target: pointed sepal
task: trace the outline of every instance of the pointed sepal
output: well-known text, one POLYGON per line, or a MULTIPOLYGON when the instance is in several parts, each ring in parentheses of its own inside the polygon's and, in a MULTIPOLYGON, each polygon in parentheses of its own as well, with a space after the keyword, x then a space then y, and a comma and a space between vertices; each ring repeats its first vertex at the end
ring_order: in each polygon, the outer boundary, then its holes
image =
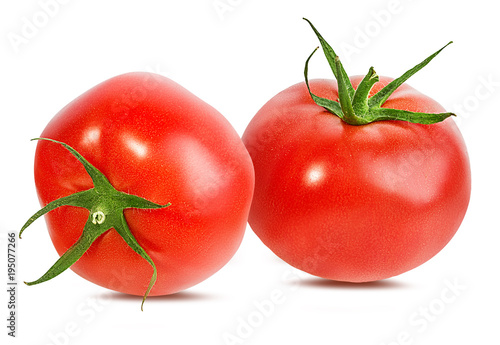
POLYGON ((450 42, 399 77, 390 82, 373 96, 369 97, 370 92, 375 83, 380 81, 372 66, 355 91, 352 84, 339 58, 335 52, 309 20, 305 19, 309 24, 320 41, 324 53, 338 84, 339 100, 331 100, 319 97, 312 93, 309 85, 308 76, 308 67, 309 61, 316 50, 307 58, 304 72, 306 85, 311 96, 315 103, 329 111, 340 118, 345 122, 352 125, 365 125, 376 121, 397 120, 405 121, 422 124, 431 124, 440 122, 451 116, 456 115, 450 112, 437 113, 425 113, 415 112, 399 109, 392 109, 384 108, 383 105, 392 94, 398 88, 412 76, 423 68, 431 61, 445 48, 453 42, 450 42))
POLYGON ((50 280, 63 272, 80 259, 91 246, 94 241, 107 231, 114 228, 129 246, 152 266, 153 270, 152 276, 145 292, 141 306, 142 311, 144 302, 156 282, 157 276, 157 270, 155 264, 146 251, 142 248, 133 235, 127 223, 123 211, 128 208, 147 209, 158 209, 168 207, 170 203, 164 205, 158 204, 138 196, 129 194, 116 190, 102 173, 73 148, 65 143, 51 139, 43 138, 36 138, 35 140, 45 140, 62 145, 82 163, 94 184, 94 188, 54 200, 33 215, 22 227, 19 236, 23 233, 25 229, 41 216, 61 206, 73 206, 85 208, 89 211, 89 215, 80 237, 56 262, 42 277, 32 282, 27 282, 26 285, 35 285, 50 280))

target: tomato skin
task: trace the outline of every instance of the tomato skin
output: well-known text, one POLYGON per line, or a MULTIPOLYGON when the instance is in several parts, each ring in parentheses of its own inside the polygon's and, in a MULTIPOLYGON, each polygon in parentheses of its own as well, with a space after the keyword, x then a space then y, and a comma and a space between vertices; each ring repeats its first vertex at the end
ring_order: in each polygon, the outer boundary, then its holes
MULTIPOLYGON (((136 195, 159 204, 172 203, 168 208, 153 210, 125 209, 125 217, 134 236, 155 263, 158 270, 158 279, 149 295, 162 295, 174 293, 199 283, 213 274, 229 261, 238 248, 244 233, 254 187, 254 174, 251 160, 240 138, 228 121, 216 110, 171 80, 154 74, 138 72, 114 77, 94 87, 67 105, 50 122, 40 136, 64 142, 73 147, 92 164, 103 173, 117 190, 136 195)), ((145 260, 131 249, 113 228, 96 240, 91 247, 71 268, 83 278, 109 289, 142 296, 148 286, 153 270, 145 260)), ((35 157, 35 182, 41 205, 44 206, 55 199, 92 188, 92 181, 79 161, 59 145, 44 141, 39 141, 35 157)), ((57 252, 61 255, 78 240, 90 212, 81 208, 64 206, 47 213, 46 220, 50 235, 57 252)))
MULTIPOLYGON (((349 125, 313 102, 304 83, 299 83, 279 93, 262 107, 249 124, 242 138, 252 158, 255 170, 256 185, 249 220, 250 227, 274 253, 293 266, 314 275, 334 280, 353 282, 368 282, 392 277, 421 265, 440 251, 451 239, 461 224, 469 202, 471 186, 471 176, 468 155, 462 136, 451 118, 433 125, 423 125, 400 121, 382 121, 360 126, 349 125)), ((438 103, 403 83, 382 106, 410 111, 436 113, 445 111, 438 103)), ((318 96, 335 100, 339 98, 336 81, 318 79, 310 81, 312 92, 318 96)), ((381 77, 370 92, 371 96, 393 79, 381 77)), ((350 78, 355 89, 363 77, 350 78)))

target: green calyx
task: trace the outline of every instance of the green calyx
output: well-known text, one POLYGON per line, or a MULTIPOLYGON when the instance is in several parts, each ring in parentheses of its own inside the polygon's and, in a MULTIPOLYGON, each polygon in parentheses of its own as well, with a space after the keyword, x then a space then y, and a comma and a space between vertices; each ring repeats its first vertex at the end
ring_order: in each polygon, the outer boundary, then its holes
POLYGON ((26 282, 27 285, 35 285, 49 280, 60 274, 82 257, 96 239, 104 233, 112 228, 116 230, 129 246, 152 266, 153 272, 149 285, 144 295, 141 306, 142 311, 144 302, 156 281, 157 275, 157 270, 153 261, 146 252, 138 243, 129 228, 123 213, 126 208, 149 209, 158 209, 170 206, 170 204, 160 205, 137 196, 124 193, 116 190, 105 176, 69 145, 55 140, 43 138, 36 138, 32 140, 47 140, 62 145, 82 163, 93 182, 94 188, 80 192, 52 201, 32 216, 23 226, 19 234, 20 239, 25 229, 37 219, 50 211, 62 206, 73 206, 86 208, 90 213, 81 235, 77 242, 71 246, 43 276, 34 282, 26 282))
POLYGON ((317 96, 311 92, 308 79, 308 67, 310 59, 319 48, 318 46, 306 60, 304 71, 305 80, 309 93, 316 104, 323 107, 340 118, 345 122, 352 125, 365 125, 376 121, 391 120, 399 120, 422 124, 431 124, 440 122, 449 117, 456 115, 450 112, 440 113, 428 113, 414 112, 398 109, 383 108, 382 106, 394 91, 413 75, 423 68, 447 46, 453 42, 450 42, 433 54, 400 76, 389 83, 383 88, 371 97, 369 97, 370 91, 375 83, 379 81, 379 77, 371 66, 367 74, 355 90, 351 83, 349 78, 341 63, 339 58, 331 47, 323 38, 313 25, 308 19, 302 18, 307 21, 315 33, 319 40, 322 48, 338 84, 338 88, 339 100, 331 100, 317 96))

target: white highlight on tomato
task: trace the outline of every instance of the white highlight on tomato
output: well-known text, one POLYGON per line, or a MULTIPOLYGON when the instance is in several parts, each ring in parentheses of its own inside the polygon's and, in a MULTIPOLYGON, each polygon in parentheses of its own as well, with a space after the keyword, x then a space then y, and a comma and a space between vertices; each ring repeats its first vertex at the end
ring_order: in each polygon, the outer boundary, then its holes
POLYGON ((307 171, 306 175, 306 179, 307 183, 312 185, 316 184, 322 180, 324 176, 324 170, 323 166, 319 165, 314 165, 307 171))
POLYGON ((125 141, 127 147, 132 151, 138 156, 140 157, 144 157, 147 155, 148 151, 147 145, 137 140, 132 137, 128 137, 125 141))

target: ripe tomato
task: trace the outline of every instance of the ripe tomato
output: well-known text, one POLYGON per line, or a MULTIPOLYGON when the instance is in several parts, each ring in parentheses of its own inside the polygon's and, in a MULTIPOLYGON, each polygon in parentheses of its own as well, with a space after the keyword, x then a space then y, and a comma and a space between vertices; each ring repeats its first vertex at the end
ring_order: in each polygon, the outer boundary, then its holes
MULTIPOLYGON (((170 207, 155 209, 126 208, 123 213, 133 236, 155 264, 158 274, 150 295, 171 294, 197 284, 213 274, 229 261, 237 249, 242 239, 253 194, 254 174, 250 157, 237 133, 225 118, 213 108, 174 82, 164 77, 148 73, 129 73, 112 78, 94 87, 67 105, 50 121, 41 136, 66 143, 77 151, 105 176, 116 190, 163 205, 170 203, 170 207)), ((143 295, 148 287, 153 270, 150 264, 127 244, 117 232, 111 229, 97 238, 86 252, 71 268, 82 277, 100 286, 134 295, 143 295)), ((47 141, 39 141, 37 147, 35 161, 35 180, 40 202, 44 207, 51 201, 93 188, 93 181, 80 162, 63 147, 47 141)), ((64 206, 47 213, 46 220, 51 238, 58 253, 62 255, 78 240, 87 221, 100 224, 100 214, 96 212, 93 219, 89 219, 89 212, 83 208, 64 206)))
MULTIPOLYGON (((293 266, 314 275, 339 281, 362 282, 378 280, 397 275, 420 265, 438 253, 450 240, 457 230, 464 216, 469 202, 471 183, 469 161, 464 141, 452 118, 433 124, 412 123, 407 121, 385 120, 352 126, 314 102, 308 90, 308 84, 302 82, 290 87, 276 95, 261 108, 249 124, 243 136, 243 140, 252 158, 255 170, 256 185, 249 220, 250 226, 263 242, 278 256, 293 266)), ((440 113, 445 110, 435 101, 403 83, 382 105, 381 113, 388 109, 399 109, 403 115, 407 112, 435 113, 440 113)), ((335 81, 319 79, 309 83, 313 96, 335 101, 343 97, 335 81)), ((392 79, 375 75, 377 79, 367 96, 371 97, 390 83, 392 79)), ((342 66, 336 60, 336 68, 332 67, 343 90, 348 82, 341 77, 342 66)), ((349 78, 353 88, 357 91, 363 77, 358 76, 349 78)), ((319 35, 322 45, 328 45, 319 35)))

